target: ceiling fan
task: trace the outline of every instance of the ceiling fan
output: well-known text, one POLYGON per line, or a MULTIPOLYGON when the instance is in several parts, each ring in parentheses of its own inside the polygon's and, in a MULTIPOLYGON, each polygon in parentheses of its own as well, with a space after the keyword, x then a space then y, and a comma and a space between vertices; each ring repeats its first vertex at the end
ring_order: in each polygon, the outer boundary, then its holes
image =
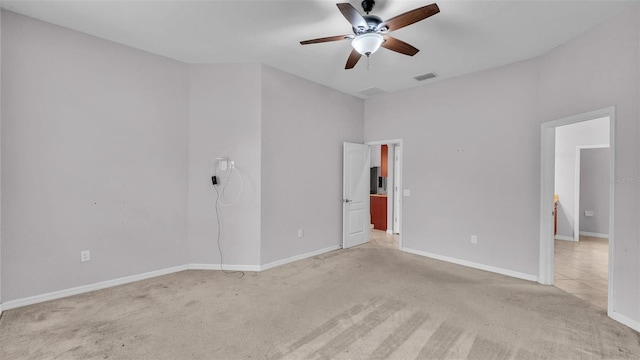
POLYGON ((343 15, 352 25, 353 34, 339 35, 313 39, 299 42, 303 45, 352 39, 351 44, 353 48, 344 69, 352 69, 363 55, 368 57, 381 47, 410 56, 415 55, 419 50, 411 45, 389 35, 389 32, 402 28, 437 14, 440 10, 435 3, 409 11, 384 21, 379 16, 369 15, 375 4, 375 0, 364 0, 361 4, 366 15, 361 15, 350 3, 340 3, 336 4, 343 15))

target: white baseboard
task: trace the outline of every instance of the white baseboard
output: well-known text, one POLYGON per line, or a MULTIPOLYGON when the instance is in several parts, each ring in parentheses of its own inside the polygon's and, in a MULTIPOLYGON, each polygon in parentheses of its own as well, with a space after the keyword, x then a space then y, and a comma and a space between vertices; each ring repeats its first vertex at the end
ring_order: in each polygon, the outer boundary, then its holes
POLYGON ((7 310, 20 307, 71 296, 120 285, 155 277, 182 271, 187 269, 187 265, 183 265, 125 277, 67 289, 47 293, 9 301, 5 302, 1 305, 3 310, 7 310))
POLYGON ((491 272, 512 277, 530 281, 537 282, 539 277, 536 275, 527 274, 510 270, 491 266, 459 259, 449 257, 430 253, 418 250, 403 247, 403 251, 410 253, 427 257, 452 263, 477 269, 491 272))
POLYGON ((556 240, 569 241, 574 241, 575 243, 575 239, 572 237, 560 235, 555 235, 554 239, 556 240))
POLYGON ((580 231, 579 234, 581 235, 594 237, 603 238, 609 238, 609 234, 596 233, 583 231, 580 231))
MULTIPOLYGON (((237 265, 223 264, 222 267, 225 271, 240 271, 257 272, 261 271, 260 266, 256 265, 237 265)), ((220 264, 188 264, 187 267, 188 270, 215 270, 220 271, 221 269, 220 264)))
MULTIPOLYGON (((220 270, 220 264, 187 264, 145 273, 101 282, 47 293, 9 301, 0 304, 0 314, 5 310, 11 309, 57 299, 89 292, 142 280, 186 270, 220 270)), ((260 266, 261 265, 223 265, 224 270, 235 271, 245 271, 258 272, 299 260, 318 255, 341 248, 340 244, 326 248, 295 256, 260 266)))
POLYGON ((329 247, 313 251, 298 255, 266 264, 260 265, 260 271, 268 270, 269 269, 289 263, 311 257, 339 249, 341 248, 341 245, 335 245, 329 247))
POLYGON ((613 311, 609 316, 609 317, 618 322, 622 323, 622 324, 631 328, 636 331, 640 332, 640 321, 636 321, 625 316, 617 312, 613 311))

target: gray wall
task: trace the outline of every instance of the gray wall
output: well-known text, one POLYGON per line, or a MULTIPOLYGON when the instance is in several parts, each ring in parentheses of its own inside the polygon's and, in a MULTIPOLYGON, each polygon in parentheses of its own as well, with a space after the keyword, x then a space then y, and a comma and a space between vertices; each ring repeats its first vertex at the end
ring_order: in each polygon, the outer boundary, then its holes
MULTIPOLYGON (((261 139, 261 66, 254 64, 218 64, 214 65, 191 65, 190 70, 189 172, 189 263, 220 264, 220 258, 216 244, 217 226, 215 215, 215 193, 211 181, 210 165, 218 157, 228 157, 234 161, 243 182, 242 192, 236 204, 229 207, 220 206, 221 232, 221 246, 224 264, 241 265, 258 265, 260 261, 260 201, 261 187, 260 183, 261 159, 260 155, 261 139)), ((230 197, 227 201, 232 201, 240 189, 240 180, 233 174, 228 190, 230 197)), ((219 173, 221 182, 226 180, 227 173, 219 173)))
POLYGON ((640 215, 640 187, 637 181, 624 182, 624 179, 640 179, 640 131, 639 126, 640 109, 638 100, 640 96, 640 5, 610 20, 598 27, 559 47, 540 59, 540 81, 537 101, 539 105, 537 115, 541 123, 614 105, 616 109, 615 177, 616 185, 615 194, 614 255, 615 261, 613 290, 615 298, 614 311, 636 322, 640 322, 640 230, 638 222, 640 215))
POLYGON ((8 12, 2 11, 2 18, 2 264, 2 300, 6 301, 183 264, 186 260, 187 168, 188 67, 184 64, 8 12), (80 250, 91 250, 91 262, 80 263, 80 250))
MULTIPOLYGON (((2 191, 3 227, 2 272, 3 302, 188 263, 215 264, 221 262, 216 245, 215 194, 210 182, 212 160, 223 155, 231 158, 243 180, 242 194, 236 206, 220 208, 222 244, 225 265, 255 266, 339 244, 341 233, 341 142, 362 141, 364 101, 258 64, 187 65, 8 12, 3 12, 3 76, 2 191), (261 259, 261 210, 271 215, 264 237, 265 259, 261 259), (292 243, 279 232, 292 229, 297 242, 297 228, 306 229, 302 243, 292 243), (297 210, 304 195, 312 198, 314 204, 303 211, 297 210), (79 261, 80 250, 91 250, 93 259, 86 264, 79 261), (261 189, 274 192, 264 197, 272 206, 261 209, 261 189), (299 172, 278 169, 288 162, 295 164, 299 172), (263 135, 263 120, 270 127, 263 135), (272 195, 286 192, 288 196, 277 198, 272 195), (268 142, 262 154, 263 136, 268 142), (262 175, 263 161, 269 169, 262 175), (301 148, 312 143, 312 151, 301 148), (291 182, 281 181, 285 173, 291 182)), ((239 179, 234 177, 228 190, 233 194, 239 191, 239 179)))
POLYGON ((598 234, 608 235, 609 231, 609 159, 610 153, 609 148, 594 148, 592 149, 581 149, 580 162, 580 215, 579 227, 580 232, 586 232, 598 234), (585 216, 585 211, 593 211, 594 215, 590 217, 585 216))
POLYGON ((189 66, 3 11, 2 52, 2 273, 3 301, 190 262, 210 262, 212 228, 203 222, 211 221, 207 170, 210 161, 221 154, 237 158, 239 168, 247 171, 247 182, 261 183, 263 188, 250 190, 231 229, 248 238, 227 237, 241 242, 229 261, 266 263, 338 243, 340 237, 339 214, 340 141, 362 141, 359 125, 349 124, 346 133, 338 136, 331 127, 331 107, 349 109, 348 121, 364 118, 364 140, 404 138, 404 187, 412 190, 412 197, 404 198, 403 241, 406 247, 533 275, 538 273, 540 123, 612 105, 616 105, 616 194, 614 310, 635 322, 640 321, 640 224, 640 191, 637 180, 640 176, 640 131, 639 122, 640 6, 557 48, 544 57, 365 101, 364 117, 358 114, 362 101, 324 89, 266 67, 189 66), (286 152, 303 153, 316 136, 328 136, 327 155, 321 159, 327 181, 304 184, 318 177, 305 174, 312 166, 303 162, 318 160, 318 151, 310 149, 312 156, 291 155, 286 152), (293 120, 301 110, 289 97, 310 105, 318 115, 312 118, 313 135, 302 133, 303 145, 285 136, 303 132, 293 120), (257 110, 263 120, 260 138, 251 130, 231 127, 228 135, 217 124, 228 118, 247 126, 255 125, 257 110), (238 74, 246 71, 251 75, 262 73, 262 106, 254 109, 256 82, 238 74), (93 261, 80 265, 78 251, 91 249, 93 261), (330 99, 324 108, 306 97, 319 94, 330 99), (289 233, 300 227, 308 230, 302 240, 289 233), (225 80, 241 82, 244 86, 231 85, 231 94, 227 98, 225 80), (302 218, 292 212, 308 198, 302 218), (329 216, 327 230, 319 230, 321 216, 329 216), (298 171, 282 159, 298 161, 304 171, 298 171), (254 146, 259 146, 262 158, 256 166, 254 146), (470 245, 469 235, 478 234, 478 245, 470 245), (239 91, 247 91, 247 103, 239 101, 239 91), (264 217, 258 219, 250 207, 257 207, 264 217), (252 236, 263 236, 261 250, 252 236), (191 196, 200 198, 196 204, 186 205, 191 196), (213 96, 230 100, 228 106, 213 96), (214 110, 206 102, 217 102, 214 110))
POLYGON ((261 263, 266 264, 293 256, 341 244, 342 236, 342 142, 363 142, 363 100, 345 94, 310 82, 267 66, 262 67, 262 173, 260 182, 262 186, 262 233, 261 263), (304 231, 304 237, 298 239, 297 232, 301 227, 304 231))
POLYGON ((555 194, 559 195, 558 207, 557 236, 565 240, 569 238, 573 239, 575 235, 574 231, 576 215, 575 210, 576 155, 576 147, 580 146, 609 145, 609 118, 603 118, 557 127, 556 131, 555 162, 555 175, 554 182, 555 194))
MULTIPOLYGON (((639 121, 640 7, 636 7, 544 55, 540 58, 458 78, 403 92, 372 98, 365 102, 365 141, 403 137, 403 186, 411 190, 411 196, 403 199, 403 245, 408 248, 533 275, 538 275, 540 180, 540 123, 615 105, 617 122, 616 145, 616 179, 639 179, 639 121), (478 234, 478 245, 470 245, 470 234, 478 234)), ((640 322, 640 289, 639 242, 640 194, 638 181, 617 185, 616 194, 614 308, 617 313, 632 321, 640 322)))
POLYGON ((403 188, 411 190, 411 197, 403 197, 402 228, 403 247, 415 250, 493 266, 532 275, 537 274, 539 178, 539 164, 536 160, 539 150, 539 126, 535 121, 535 82, 537 75, 536 63, 529 61, 437 83, 407 91, 374 98, 365 102, 365 141, 403 138, 403 188), (478 235, 478 244, 474 245, 470 242, 471 235, 478 235))

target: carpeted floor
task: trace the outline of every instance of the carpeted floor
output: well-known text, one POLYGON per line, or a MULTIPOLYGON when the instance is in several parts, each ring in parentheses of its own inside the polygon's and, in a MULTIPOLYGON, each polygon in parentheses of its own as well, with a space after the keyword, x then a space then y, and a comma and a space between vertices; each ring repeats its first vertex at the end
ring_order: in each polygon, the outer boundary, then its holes
POLYGON ((215 271, 187 271, 76 296, 6 311, 0 320, 0 359, 16 359, 449 359, 640 359, 640 337, 638 333, 608 318, 601 309, 556 288, 459 266, 369 244, 346 250, 336 251, 258 273, 248 273, 241 279, 215 271))

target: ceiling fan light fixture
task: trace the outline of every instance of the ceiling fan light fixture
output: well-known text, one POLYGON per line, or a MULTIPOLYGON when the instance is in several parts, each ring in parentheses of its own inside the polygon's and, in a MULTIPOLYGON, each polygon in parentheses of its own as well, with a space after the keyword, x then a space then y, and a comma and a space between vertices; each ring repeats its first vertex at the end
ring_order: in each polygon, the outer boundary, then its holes
POLYGON ((383 36, 377 33, 366 33, 357 36, 353 39, 351 45, 356 51, 362 55, 368 56, 376 52, 380 47, 384 40, 383 36))

